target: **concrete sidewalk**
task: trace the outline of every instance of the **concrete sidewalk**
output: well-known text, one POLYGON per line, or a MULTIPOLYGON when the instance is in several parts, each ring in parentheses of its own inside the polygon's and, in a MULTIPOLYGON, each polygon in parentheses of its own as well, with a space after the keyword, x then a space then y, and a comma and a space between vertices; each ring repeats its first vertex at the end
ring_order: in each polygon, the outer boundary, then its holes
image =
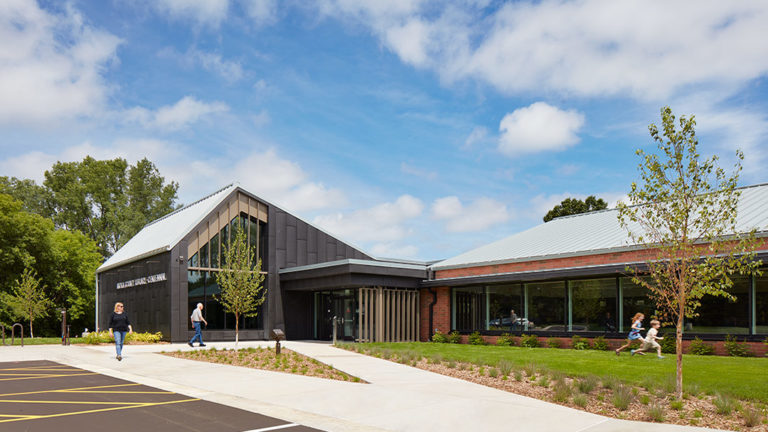
MULTIPOLYGON (((157 351, 191 350, 187 344, 126 346, 122 363, 115 360, 113 346, 77 347, 50 346, 0 347, 0 361, 47 359, 148 385, 330 431, 390 430, 405 431, 450 431, 501 430, 585 432, 634 431, 639 429, 653 431, 713 431, 708 429, 626 421, 603 417, 391 362, 335 348, 326 343, 287 341, 283 346, 314 358, 365 380, 371 384, 352 383, 179 359, 161 355, 157 351)), ((274 342, 244 342, 240 347, 273 346, 274 342)), ((208 343, 209 347, 232 347, 232 343, 208 343)))

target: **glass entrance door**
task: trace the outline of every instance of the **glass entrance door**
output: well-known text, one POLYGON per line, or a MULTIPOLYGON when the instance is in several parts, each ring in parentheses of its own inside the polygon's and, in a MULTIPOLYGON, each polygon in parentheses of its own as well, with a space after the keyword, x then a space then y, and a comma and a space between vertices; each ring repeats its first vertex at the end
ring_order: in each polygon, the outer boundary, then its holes
POLYGON ((344 319, 337 325, 337 339, 352 341, 356 339, 357 335, 357 311, 356 290, 342 290, 338 291, 329 291, 317 293, 315 297, 316 305, 316 317, 315 322, 318 340, 332 340, 333 334, 333 318, 334 316, 344 319))

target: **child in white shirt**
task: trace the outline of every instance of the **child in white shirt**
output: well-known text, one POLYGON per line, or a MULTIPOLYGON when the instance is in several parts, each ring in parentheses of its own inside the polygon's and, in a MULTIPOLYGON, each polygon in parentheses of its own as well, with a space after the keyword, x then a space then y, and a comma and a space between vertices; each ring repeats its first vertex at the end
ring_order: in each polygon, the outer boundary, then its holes
POLYGON ((660 322, 657 320, 651 320, 650 323, 651 327, 648 331, 644 340, 642 347, 639 349, 631 351, 631 355, 637 354, 644 355, 644 352, 654 348, 657 350, 658 358, 663 358, 661 351, 661 347, 657 340, 661 340, 664 338, 657 336, 660 326, 660 322))

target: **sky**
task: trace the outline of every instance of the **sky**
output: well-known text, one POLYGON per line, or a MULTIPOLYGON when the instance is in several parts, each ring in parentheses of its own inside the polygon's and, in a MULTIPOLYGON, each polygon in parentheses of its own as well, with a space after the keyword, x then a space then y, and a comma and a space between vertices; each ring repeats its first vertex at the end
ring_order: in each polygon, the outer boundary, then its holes
POLYGON ((768 1, 530 1, 190 0, 0 0, 0 175, 41 180, 54 162, 123 157, 132 163, 146 156, 167 180, 179 182, 179 203, 188 204, 235 181, 254 194, 318 226, 374 256, 424 260, 444 259, 535 226, 549 209, 567 197, 595 195, 614 205, 638 178, 636 149, 655 150, 647 125, 660 122, 659 108, 669 105, 676 115, 695 115, 702 156, 718 155, 722 166, 731 169, 738 148, 746 155, 740 185, 767 183, 768 141, 768 1))

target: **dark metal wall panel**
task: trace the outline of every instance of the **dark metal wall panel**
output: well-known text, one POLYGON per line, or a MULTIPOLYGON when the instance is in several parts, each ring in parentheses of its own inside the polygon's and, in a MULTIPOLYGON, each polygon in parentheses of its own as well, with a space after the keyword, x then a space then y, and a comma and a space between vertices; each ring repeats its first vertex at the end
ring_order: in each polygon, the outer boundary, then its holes
POLYGON ((330 261, 327 257, 326 250, 326 236, 323 232, 318 230, 316 233, 317 243, 316 247, 317 249, 317 261, 318 263, 330 261))
POLYGON ((286 292, 284 299, 284 310, 289 311, 290 317, 286 322, 286 337, 291 340, 312 339, 314 335, 313 332, 313 321, 312 323, 314 300, 313 293, 309 292, 286 292))
MULTIPOLYGON (((286 252, 286 260, 285 267, 293 267, 297 266, 297 249, 298 245, 297 240, 297 227, 294 225, 287 225, 286 230, 286 235, 287 239, 286 243, 287 247, 286 252)), ((296 219, 292 217, 287 220, 291 223, 291 221, 295 223, 296 219)))
POLYGON ((162 332, 165 340, 172 339, 172 329, 170 312, 171 308, 171 297, 170 282, 168 277, 171 272, 170 267, 170 253, 164 253, 103 272, 98 275, 99 281, 99 321, 98 325, 99 329, 107 329, 109 318, 114 309, 114 304, 119 301, 123 303, 134 330, 141 332, 162 332), (117 283, 161 273, 166 273, 166 281, 117 289, 117 283))
POLYGON ((308 264, 309 259, 309 255, 307 252, 307 240, 299 239, 297 242, 297 247, 296 251, 297 257, 297 263, 296 261, 297 266, 303 266, 308 264))

